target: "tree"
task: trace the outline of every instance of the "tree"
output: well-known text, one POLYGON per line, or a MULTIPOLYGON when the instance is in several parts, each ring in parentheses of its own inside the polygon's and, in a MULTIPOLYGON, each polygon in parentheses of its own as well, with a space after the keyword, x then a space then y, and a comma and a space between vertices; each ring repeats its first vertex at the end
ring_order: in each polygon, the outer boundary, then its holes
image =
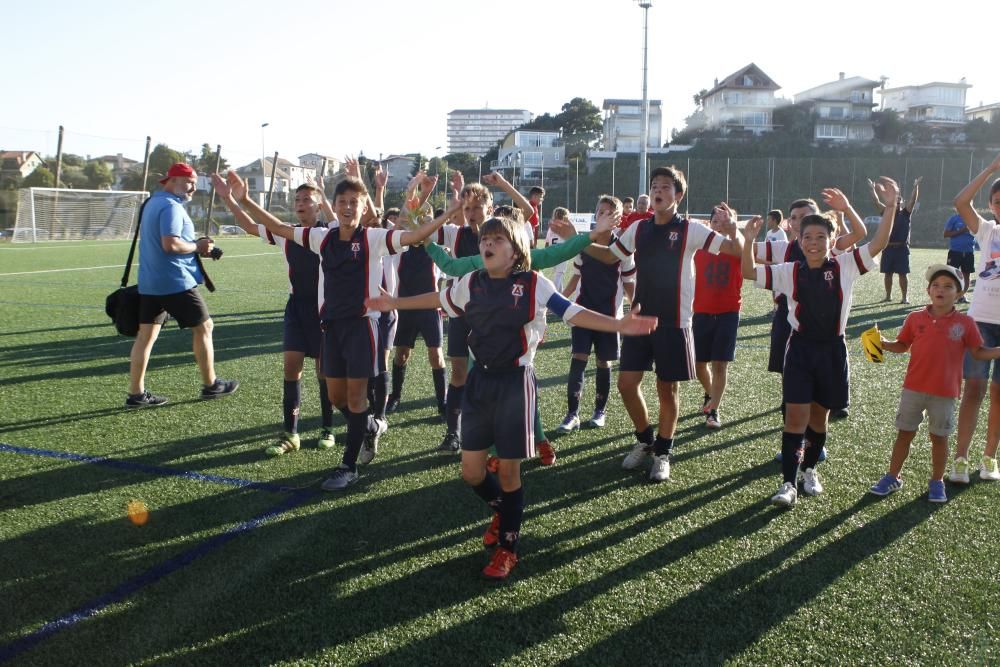
POLYGON ((55 182, 54 174, 47 167, 38 167, 30 174, 22 180, 21 187, 53 187, 55 182))
POLYGON ((520 129, 528 130, 551 131, 556 131, 561 127, 556 117, 547 112, 539 116, 538 116, 532 121, 520 127, 520 129))
POLYGON ((964 131, 968 142, 980 145, 993 145, 1000 144, 1000 123, 996 122, 989 122, 981 118, 977 118, 966 124, 964 131))
POLYGON ((882 143, 893 144, 899 143, 906 129, 904 121, 900 118, 900 114, 894 110, 890 109, 872 113, 875 139, 882 143))
MULTIPOLYGON (((164 177, 172 165, 176 163, 185 161, 185 156, 181 153, 168 147, 166 144, 158 144, 150 154, 149 170, 151 179, 158 179, 164 177)), ((141 172, 139 176, 141 180, 141 172)))
POLYGON ((114 182, 114 178, 110 170, 105 162, 98 160, 92 160, 85 165, 83 169, 83 174, 87 179, 89 188, 94 189, 102 189, 109 186, 114 182))
POLYGON ((562 128, 564 143, 565 141, 567 159, 584 156, 587 150, 600 138, 603 127, 600 111, 591 101, 581 97, 577 97, 562 106, 562 111, 554 119, 558 126, 562 128))
MULTIPOLYGON (((82 157, 74 154, 64 153, 62 156, 62 166, 80 167, 82 168, 85 164, 85 159, 82 157)), ((45 160, 52 164, 56 163, 55 157, 45 160)))
POLYGON ((480 159, 474 155, 469 153, 452 153, 445 156, 444 160, 446 161, 450 169, 454 170, 461 171, 466 182, 473 182, 479 179, 480 159))
MULTIPOLYGON (((203 143, 200 150, 200 154, 194 161, 195 168, 199 173, 210 174, 216 172, 216 157, 215 150, 207 143, 203 143)), ((223 156, 220 158, 218 169, 219 173, 224 173, 229 170, 230 166, 223 156)))

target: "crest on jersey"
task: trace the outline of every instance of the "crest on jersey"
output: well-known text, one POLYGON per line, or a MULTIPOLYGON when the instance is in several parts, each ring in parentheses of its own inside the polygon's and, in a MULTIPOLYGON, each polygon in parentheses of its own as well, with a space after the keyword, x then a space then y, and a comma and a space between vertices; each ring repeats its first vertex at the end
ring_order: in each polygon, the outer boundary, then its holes
POLYGON ((958 341, 962 339, 965 333, 965 329, 962 324, 955 323, 951 326, 949 330, 949 339, 952 341, 958 341))
POLYGON ((511 293, 514 298, 514 307, 517 308, 520 298, 524 296, 524 285, 520 283, 515 283, 512 287, 512 291, 511 293))
POLYGON ((679 239, 679 233, 676 231, 671 231, 668 237, 672 248, 679 239))
POLYGON ((356 241, 351 243, 351 251, 354 255, 354 259, 357 259, 359 253, 361 249, 361 243, 356 241))
POLYGON ((824 272, 824 280, 829 283, 832 284, 832 283, 834 279, 834 274, 832 270, 827 270, 825 271, 824 272))

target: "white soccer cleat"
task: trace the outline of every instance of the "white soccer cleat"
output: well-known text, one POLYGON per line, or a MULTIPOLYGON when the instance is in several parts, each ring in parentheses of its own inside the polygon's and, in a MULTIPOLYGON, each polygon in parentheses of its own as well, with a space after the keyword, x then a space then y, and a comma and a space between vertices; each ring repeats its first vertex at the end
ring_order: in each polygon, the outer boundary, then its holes
POLYGON ((823 487, 820 481, 817 473, 814 468, 807 468, 802 472, 803 480, 803 489, 804 493, 810 496, 816 496, 823 493, 823 487))
POLYGON ((654 482, 660 482, 670 480, 670 466, 669 455, 664 454, 662 455, 654 455, 649 475, 649 479, 654 482))
POLYGON ((625 458, 622 463, 622 468, 629 470, 636 469, 643 465, 646 460, 651 454, 652 447, 640 442, 634 446, 632 450, 625 458))
POLYGON ((969 471, 970 467, 968 461, 965 457, 958 457, 951 462, 951 470, 948 475, 949 481, 960 484, 969 484, 970 480, 969 471))
POLYGON ((795 485, 790 482, 785 482, 779 489, 778 493, 773 496, 770 501, 773 505, 785 507, 793 507, 797 499, 797 491, 795 485))

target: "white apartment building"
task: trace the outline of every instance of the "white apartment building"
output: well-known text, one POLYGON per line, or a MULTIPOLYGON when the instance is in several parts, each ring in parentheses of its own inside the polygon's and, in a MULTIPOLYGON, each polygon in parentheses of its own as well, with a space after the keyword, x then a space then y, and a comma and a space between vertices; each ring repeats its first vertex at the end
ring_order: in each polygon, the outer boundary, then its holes
POLYGON ((891 109, 901 113, 904 120, 942 125, 965 124, 966 90, 972 87, 962 78, 958 83, 932 82, 927 84, 888 88, 881 91, 883 109, 891 109))
POLYGON ((720 81, 716 79, 714 87, 701 98, 708 128, 719 129, 725 134, 734 133, 760 135, 773 129, 772 111, 777 105, 774 92, 781 88, 753 62, 727 77, 720 81))
POLYGON ((794 103, 810 109, 815 117, 814 140, 849 142, 866 142, 874 139, 874 125, 872 119, 872 110, 875 105, 874 98, 874 90, 881 82, 857 76, 846 78, 842 71, 837 80, 831 81, 798 93, 794 97, 794 103))
MULTIPOLYGON (((631 153, 640 153, 641 138, 642 99, 605 99, 602 106, 604 112, 603 123, 603 151, 631 153)), ((648 100, 649 109, 648 122, 647 149, 659 149, 663 145, 661 100, 648 100)))
POLYGON ((481 157, 506 136, 508 132, 530 122, 533 117, 529 111, 521 109, 457 109, 450 112, 447 119, 448 153, 467 153, 481 157))

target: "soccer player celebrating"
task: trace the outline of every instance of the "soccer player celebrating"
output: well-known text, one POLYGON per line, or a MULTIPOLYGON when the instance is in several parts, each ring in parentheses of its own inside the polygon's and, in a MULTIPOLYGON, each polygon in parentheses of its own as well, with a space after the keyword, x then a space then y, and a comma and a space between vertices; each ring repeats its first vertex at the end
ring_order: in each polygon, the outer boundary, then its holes
POLYGON ((380 310, 443 307, 452 317, 462 316, 469 328, 469 344, 476 362, 468 377, 462 405, 462 477, 493 510, 495 515, 483 538, 487 546, 498 545, 482 574, 490 579, 505 579, 518 561, 517 550, 524 507, 524 497, 520 475, 520 460, 533 454, 535 437, 532 418, 536 408, 536 385, 532 362, 545 325, 546 308, 571 324, 629 335, 646 335, 656 327, 656 318, 638 316, 639 307, 620 320, 588 311, 562 297, 547 278, 531 270, 528 239, 521 228, 510 219, 492 218, 480 227, 480 247, 485 269, 467 275, 441 292, 397 299, 386 294, 366 301, 369 308, 380 310), (486 470, 487 450, 495 442, 499 458, 499 479, 486 470))
POLYGON ((770 501, 776 505, 790 507, 798 500, 797 481, 801 462, 803 470, 803 490, 808 495, 817 495, 824 490, 815 469, 826 440, 829 410, 845 406, 849 393, 849 373, 844 333, 850 309, 853 285, 857 278, 876 266, 875 258, 886 245, 892 228, 899 191, 895 182, 883 176, 876 185, 887 203, 879 229, 872 241, 850 252, 830 257, 835 241, 835 224, 831 214, 809 214, 799 223, 799 241, 804 260, 756 267, 752 242, 763 225, 761 217, 752 218, 744 229, 747 242, 742 254, 742 272, 745 279, 755 280, 756 286, 784 293, 788 299, 788 320, 792 330, 786 349, 783 376, 783 399, 786 406, 782 439, 782 485, 770 501), (808 445, 802 454, 803 439, 808 445))
MULTIPOLYGON (((319 258, 308 250, 268 232, 265 225, 254 221, 238 204, 232 188, 217 174, 212 174, 212 180, 215 188, 241 228, 248 234, 261 237, 266 243, 281 247, 288 267, 289 295, 284 314, 283 345, 284 380, 282 405, 284 429, 277 442, 266 448, 265 453, 273 457, 300 449, 300 437, 298 431, 301 397, 301 379, 305 357, 315 359, 322 418, 322 432, 317 444, 321 450, 334 447, 334 437, 332 433, 332 405, 329 398, 326 381, 320 370, 321 326, 317 309, 319 282, 319 258)), ((294 212, 300 227, 326 227, 317 220, 322 197, 321 189, 305 183, 295 190, 294 212)), ((244 195, 237 184, 236 195, 244 195)))
POLYGON ((294 242, 319 255, 323 279, 318 297, 319 315, 324 328, 321 363, 333 404, 349 411, 347 441, 342 463, 322 485, 323 490, 342 490, 358 480, 357 464, 363 443, 367 451, 361 462, 371 461, 377 451, 378 438, 385 432, 385 423, 374 419, 370 413, 367 395, 369 379, 377 374, 379 349, 377 320, 378 312, 363 305, 366 297, 377 293, 383 276, 381 258, 401 251, 407 246, 423 241, 443 224, 446 218, 442 217, 411 232, 361 226, 362 216, 367 208, 368 194, 363 182, 350 176, 338 183, 334 191, 334 206, 339 225, 323 229, 287 225, 270 215, 246 196, 246 187, 234 172, 229 172, 230 185, 243 206, 260 214, 268 232, 294 242))

